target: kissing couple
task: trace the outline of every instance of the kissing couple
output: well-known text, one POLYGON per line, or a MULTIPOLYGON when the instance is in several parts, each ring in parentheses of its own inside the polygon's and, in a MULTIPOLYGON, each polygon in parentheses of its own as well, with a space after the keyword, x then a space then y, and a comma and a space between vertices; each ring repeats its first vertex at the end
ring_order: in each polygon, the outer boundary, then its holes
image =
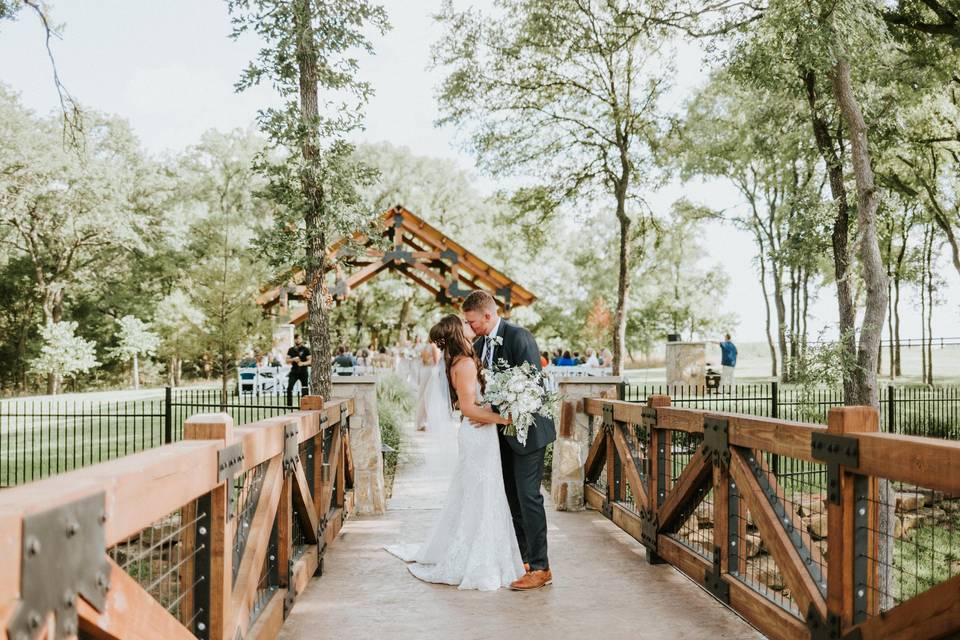
POLYGON ((553 420, 537 414, 524 444, 502 432, 501 426, 511 424, 510 416, 503 416, 492 407, 478 404, 485 386, 483 370, 499 366, 514 367, 526 362, 540 370, 539 346, 530 332, 499 317, 495 299, 484 291, 473 291, 462 304, 463 317, 448 315, 430 329, 429 338, 443 353, 442 366, 449 396, 444 407, 432 407, 430 411, 459 411, 458 460, 441 512, 425 543, 388 546, 386 550, 409 563, 407 568, 416 577, 427 582, 454 585, 461 589, 494 590, 504 587, 522 591, 538 589, 553 583, 547 555, 547 522, 540 490, 546 446, 557 438, 553 420))

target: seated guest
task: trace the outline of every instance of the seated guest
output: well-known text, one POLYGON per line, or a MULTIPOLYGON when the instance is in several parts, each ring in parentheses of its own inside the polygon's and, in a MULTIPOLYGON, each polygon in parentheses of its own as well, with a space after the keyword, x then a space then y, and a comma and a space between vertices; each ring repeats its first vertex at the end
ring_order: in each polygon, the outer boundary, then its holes
POLYGON ((240 359, 239 363, 239 367, 244 368, 249 368, 257 366, 257 360, 253 353, 254 352, 247 352, 244 357, 240 359))
POLYGON ((584 360, 581 356, 579 352, 575 351, 574 351, 572 355, 572 359, 575 361, 575 365, 578 365, 583 364, 584 360))
MULTIPOLYGON (((333 363, 335 367, 352 368, 356 366, 356 363, 354 359, 348 352, 346 346, 342 345, 338 347, 336 356, 333 363)), ((338 375, 351 375, 352 371, 347 372, 339 372, 338 375)))
POLYGON ((541 368, 548 366, 550 362, 547 351, 542 351, 540 356, 540 360, 541 368))
POLYGON ((613 355, 609 348, 604 348, 600 354, 600 362, 601 366, 608 367, 612 366, 613 359, 613 355))
POLYGON ((598 358, 594 349, 588 348, 586 354, 586 359, 584 365, 590 367, 600 367, 600 362, 598 358))
POLYGON ((554 350, 553 356, 551 361, 553 365, 557 365, 559 360, 562 356, 562 349, 558 348, 554 350))
POLYGON ((572 356, 569 350, 563 352, 560 358, 555 362, 556 366, 576 366, 578 363, 572 356))

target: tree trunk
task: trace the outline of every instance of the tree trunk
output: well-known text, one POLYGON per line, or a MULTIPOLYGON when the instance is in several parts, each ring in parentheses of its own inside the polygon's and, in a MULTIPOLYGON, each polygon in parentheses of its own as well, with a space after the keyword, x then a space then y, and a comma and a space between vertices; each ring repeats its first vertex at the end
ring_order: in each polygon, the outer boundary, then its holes
POLYGON ((403 301, 398 318, 397 325, 398 338, 396 342, 401 343, 406 341, 407 337, 406 330, 407 318, 410 312, 412 303, 412 298, 405 298, 403 301))
POLYGON ((305 272, 308 285, 308 324, 312 361, 310 383, 310 394, 329 397, 331 381, 330 361, 331 355, 326 294, 323 284, 326 247, 323 228, 324 194, 318 170, 320 163, 320 151, 316 144, 318 112, 318 73, 314 34, 311 18, 311 0, 298 0, 294 12, 297 33, 296 55, 299 77, 300 116, 305 129, 301 144, 304 166, 300 179, 305 208, 304 216, 306 236, 305 272))
MULTIPOLYGON (((840 341, 845 352, 852 357, 856 356, 855 326, 856 319, 849 270, 850 259, 849 250, 849 209, 843 173, 842 161, 827 124, 819 113, 815 74, 811 71, 805 71, 804 76, 806 95, 810 109, 812 126, 817 147, 826 164, 831 192, 837 211, 832 230, 832 243, 837 294, 840 341)), ((845 404, 855 404, 854 400, 857 396, 854 379, 849 372, 844 372, 843 383, 845 404)))
POLYGON ((792 378, 791 373, 792 367, 789 358, 789 351, 787 346, 786 325, 786 308, 783 296, 782 267, 776 260, 771 259, 771 270, 774 286, 774 302, 777 315, 777 335, 778 345, 781 356, 783 377, 785 382, 789 382, 792 378))
POLYGON ((765 329, 771 360, 771 374, 775 379, 778 374, 778 362, 776 349, 773 338, 771 328, 771 312, 769 299, 766 282, 766 268, 762 248, 759 260, 760 268, 760 282, 765 308, 765 329))
POLYGON ((932 322, 933 310, 934 274, 932 270, 932 253, 934 238, 934 233, 931 229, 931 236, 928 244, 926 257, 927 283, 927 357, 927 384, 933 385, 933 364, 932 349, 933 341, 932 322))
POLYGON ((619 222, 620 232, 619 264, 617 301, 614 320, 613 343, 613 363, 612 376, 618 376, 622 375, 625 350, 627 310, 627 297, 630 289, 629 272, 629 237, 631 222, 625 212, 623 201, 618 198, 618 208, 617 217, 619 222))
POLYGON ((138 355, 135 353, 132 360, 132 375, 133 389, 139 389, 139 364, 138 355))
POLYGON ((876 215, 878 202, 869 147, 867 126, 853 91, 849 61, 841 58, 835 66, 832 75, 834 90, 840 109, 850 131, 852 164, 858 192, 858 205, 857 209, 861 274, 866 290, 864 317, 860 332, 857 359, 858 366, 853 373, 855 383, 855 397, 851 400, 856 404, 868 405, 879 408, 879 398, 877 385, 876 362, 888 300, 886 284, 887 280, 883 265, 877 230, 876 215))

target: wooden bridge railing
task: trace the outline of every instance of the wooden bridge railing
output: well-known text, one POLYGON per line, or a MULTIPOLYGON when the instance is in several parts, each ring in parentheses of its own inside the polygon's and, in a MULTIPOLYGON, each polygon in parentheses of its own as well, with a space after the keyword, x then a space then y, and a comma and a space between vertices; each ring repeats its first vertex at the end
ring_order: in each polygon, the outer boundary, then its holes
POLYGON ((646 546, 650 562, 667 561, 738 612, 768 637, 793 639, 848 638, 953 638, 960 629, 960 442, 878 433, 878 412, 868 407, 831 408, 826 426, 674 407, 667 396, 652 396, 645 405, 604 399, 587 399, 583 406, 598 427, 585 466, 585 500, 646 546))
POLYGON ((73 638, 168 640, 195 638, 226 640, 276 637, 289 610, 311 577, 322 573, 324 549, 337 535, 351 506, 353 468, 349 440, 349 422, 354 410, 353 399, 323 403, 322 397, 304 397, 299 411, 235 429, 228 414, 194 415, 184 423, 184 441, 0 492, 0 622, 11 640, 73 638))

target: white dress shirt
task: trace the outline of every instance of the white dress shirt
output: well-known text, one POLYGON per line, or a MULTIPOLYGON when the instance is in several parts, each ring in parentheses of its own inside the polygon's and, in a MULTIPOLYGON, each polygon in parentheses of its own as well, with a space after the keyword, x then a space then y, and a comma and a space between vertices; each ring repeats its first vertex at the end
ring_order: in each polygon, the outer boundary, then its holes
POLYGON ((484 350, 482 356, 482 360, 486 368, 492 369, 493 365, 493 351, 496 349, 493 340, 498 334, 501 318, 497 315, 497 321, 490 333, 486 336, 484 336, 484 350))

